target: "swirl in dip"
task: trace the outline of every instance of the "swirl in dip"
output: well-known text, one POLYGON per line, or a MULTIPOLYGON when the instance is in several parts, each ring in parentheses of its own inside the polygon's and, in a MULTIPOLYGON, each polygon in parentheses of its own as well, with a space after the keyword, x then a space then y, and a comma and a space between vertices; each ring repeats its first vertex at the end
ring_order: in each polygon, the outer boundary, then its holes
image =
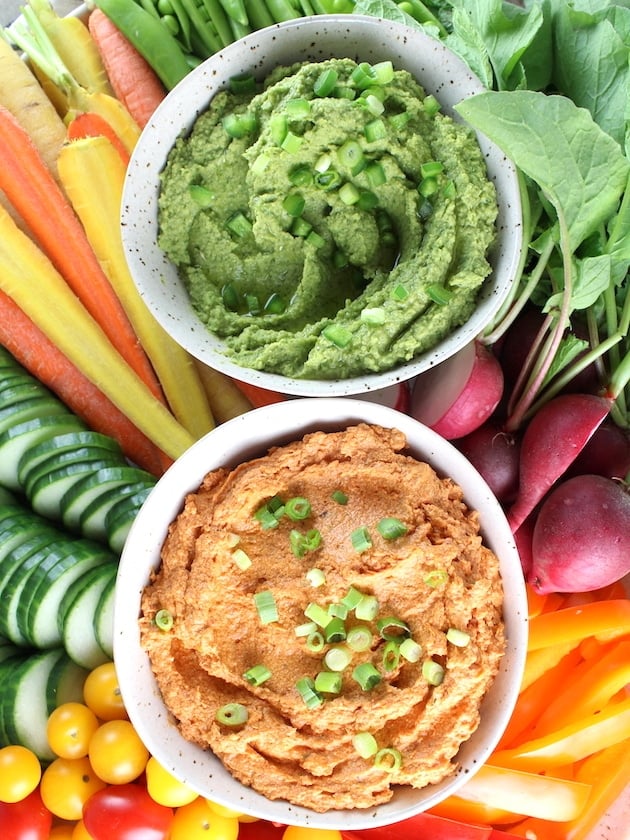
POLYGON ((283 799, 316 811, 370 807, 389 800, 398 784, 420 788, 438 782, 456 771, 458 749, 478 727, 480 703, 496 675, 505 646, 502 616, 503 592, 497 557, 482 542, 477 514, 465 506, 460 487, 405 452, 406 440, 401 431, 360 423, 340 432, 317 432, 235 467, 210 471, 198 491, 188 495, 162 546, 161 564, 142 594, 141 637, 164 699, 184 737, 214 752, 237 779, 271 799, 283 799))

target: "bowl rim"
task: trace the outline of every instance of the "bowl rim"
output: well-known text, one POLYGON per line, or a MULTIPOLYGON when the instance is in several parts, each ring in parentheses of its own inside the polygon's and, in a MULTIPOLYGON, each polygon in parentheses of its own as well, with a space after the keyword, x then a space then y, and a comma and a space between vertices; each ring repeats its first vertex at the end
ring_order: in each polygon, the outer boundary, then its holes
POLYGON ((518 695, 526 657, 528 618, 526 591, 514 538, 499 503, 472 464, 449 442, 406 414, 374 402, 340 398, 298 398, 249 411, 215 428, 186 451, 158 481, 134 521, 122 553, 117 579, 114 615, 114 657, 120 686, 130 720, 148 749, 173 775, 207 797, 227 807, 279 823, 330 829, 360 829, 388 825, 424 811, 454 792, 480 768, 496 746, 510 718, 518 695), (141 594, 152 571, 159 566, 159 552, 171 521, 178 515, 186 494, 197 489, 208 470, 233 465, 266 452, 269 447, 299 439, 312 430, 340 430, 360 422, 400 429, 407 437, 409 453, 432 464, 442 476, 447 473, 464 488, 464 500, 479 513, 484 541, 499 555, 505 595, 504 608, 507 648, 494 682, 482 704, 493 719, 480 727, 460 749, 461 767, 444 782, 419 790, 400 788, 390 802, 371 809, 328 811, 322 814, 281 800, 270 800, 234 779, 214 755, 184 740, 166 711, 146 653, 141 647, 138 620, 141 594))
POLYGON ((341 48, 323 53, 314 36, 325 32, 331 39, 348 39, 350 51, 358 57, 368 52, 384 56, 399 51, 395 68, 423 67, 412 72, 428 92, 437 94, 444 111, 460 123, 464 122, 451 105, 486 89, 467 64, 441 41, 424 32, 401 23, 367 15, 330 15, 299 18, 252 32, 217 53, 195 68, 165 97, 147 123, 132 154, 125 178, 121 208, 121 229, 128 265, 140 294, 160 324, 192 355, 233 378, 272 390, 299 396, 345 396, 379 389, 408 380, 430 367, 440 363, 481 333, 508 296, 518 270, 523 231, 521 200, 516 167, 482 132, 475 132, 485 157, 491 178, 497 187, 499 210, 496 241, 491 254, 493 270, 482 288, 477 309, 470 319, 431 349, 390 370, 339 379, 324 380, 300 379, 241 366, 221 351, 225 344, 205 327, 194 312, 174 266, 163 255, 150 231, 157 231, 157 202, 159 175, 176 138, 187 133, 218 90, 225 86, 230 75, 252 69, 261 77, 287 58, 270 61, 270 47, 292 49, 295 62, 300 38, 312 44, 308 52, 299 53, 312 61, 341 54, 341 48), (456 81, 447 84, 437 79, 438 68, 449 67, 456 81), (174 312, 174 306, 186 316, 183 322, 174 312), (361 43, 352 40, 356 31, 361 32, 361 43), (435 84, 428 84, 429 74, 435 74, 435 84))

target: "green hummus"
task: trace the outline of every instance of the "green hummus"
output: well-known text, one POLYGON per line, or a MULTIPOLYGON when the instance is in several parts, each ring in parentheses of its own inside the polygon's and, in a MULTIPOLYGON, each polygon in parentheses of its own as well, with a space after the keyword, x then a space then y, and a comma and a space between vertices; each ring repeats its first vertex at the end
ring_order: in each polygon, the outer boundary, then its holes
POLYGON ((472 315, 480 288, 490 269, 486 255, 495 235, 496 199, 477 140, 470 130, 439 112, 439 106, 406 71, 394 71, 389 62, 369 66, 345 58, 279 68, 268 77, 263 88, 238 90, 236 86, 218 93, 187 136, 176 141, 163 172, 159 202, 159 243, 184 280, 194 308, 209 330, 225 340, 229 357, 242 366, 305 379, 336 379, 384 371, 430 348, 472 315))

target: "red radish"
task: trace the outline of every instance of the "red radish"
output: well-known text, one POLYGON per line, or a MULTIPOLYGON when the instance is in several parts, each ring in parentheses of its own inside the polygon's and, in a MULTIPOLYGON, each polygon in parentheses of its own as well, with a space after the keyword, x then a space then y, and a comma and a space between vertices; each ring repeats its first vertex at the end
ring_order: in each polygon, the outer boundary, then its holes
POLYGON ((612 421, 606 420, 596 430, 570 468, 566 475, 591 474, 601 475, 611 478, 624 479, 630 472, 630 433, 627 429, 623 429, 612 421))
POLYGON ((515 532, 514 537, 517 550, 519 555, 524 576, 527 580, 533 564, 533 534, 536 518, 535 516, 530 516, 524 521, 519 529, 515 532))
POLYGON ((513 505, 508 512, 508 520, 514 533, 560 476, 564 474, 610 411, 612 401, 606 398, 588 394, 562 394, 544 404, 533 417, 527 426, 523 435, 520 452, 519 490, 513 505))
POLYGON ((532 565, 528 578, 529 583, 541 594, 552 592, 583 592, 595 590, 616 582, 630 572, 630 496, 626 485, 598 475, 580 475, 566 480, 551 492, 540 508, 534 528, 532 547, 532 565))
POLYGON ((445 438, 450 440, 463 437, 481 426, 492 414, 503 394, 503 376, 501 367, 491 351, 479 342, 475 341, 468 344, 449 359, 421 374, 415 380, 411 399, 410 414, 445 438))
POLYGON ((504 504, 511 503, 515 497, 518 489, 519 451, 519 442, 515 434, 503 432, 499 425, 492 421, 488 421, 473 432, 454 442, 456 447, 462 452, 483 477, 498 500, 504 504))

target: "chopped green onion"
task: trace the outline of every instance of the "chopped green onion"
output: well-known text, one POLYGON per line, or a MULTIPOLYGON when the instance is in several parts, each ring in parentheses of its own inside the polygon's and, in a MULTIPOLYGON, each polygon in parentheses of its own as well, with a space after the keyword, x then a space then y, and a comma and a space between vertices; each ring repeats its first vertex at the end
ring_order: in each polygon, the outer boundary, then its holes
POLYGON ((370 307, 362 310, 360 314, 360 321, 370 326, 379 326, 385 323, 386 319, 386 315, 385 310, 381 307, 370 307))
POLYGON ((332 694, 339 694, 342 687, 342 678, 341 674, 328 671, 322 671, 317 674, 315 678, 314 685, 315 691, 318 692, 332 694))
POLYGON ((375 209, 379 203, 379 198, 375 193, 369 190, 363 189, 359 191, 359 197, 356 203, 358 208, 365 211, 369 211, 375 209))
POLYGON ((295 627, 295 635, 299 638, 308 636, 312 633, 317 631, 317 626, 314 621, 310 621, 299 625, 295 627))
POLYGON ((373 163, 368 165, 365 171, 371 186, 374 188, 378 187, 386 183, 387 179, 385 171, 383 167, 380 163, 373 163))
POLYGON ((370 758, 376 755, 378 750, 377 742, 374 736, 368 732, 359 732, 354 735, 352 741, 354 748, 361 758, 366 759, 370 758))
POLYGON ((332 619, 325 608, 314 602, 309 603, 304 611, 304 615, 313 621, 321 628, 325 628, 330 623, 332 619))
POLYGON ((332 492, 331 497, 332 500, 341 505, 346 505, 348 502, 348 498, 347 494, 340 490, 336 490, 332 492))
POLYGON ((254 315, 259 314, 261 310, 260 302, 257 295, 252 293, 246 293, 244 297, 247 308, 249 314, 254 315))
POLYGON ((370 91, 368 94, 361 98, 361 101, 372 116, 378 117, 384 113, 385 107, 381 98, 381 97, 370 91))
POLYGON ((323 153, 314 164, 314 170, 320 174, 328 171, 332 163, 332 156, 328 153, 323 153))
POLYGON ((382 677, 372 663, 364 662, 356 666, 353 670, 352 675, 356 682, 358 682, 362 689, 367 691, 372 689, 381 682, 382 677))
POLYGON ((309 501, 303 497, 293 497, 285 502, 285 512, 288 517, 294 521, 297 521, 305 519, 311 514, 311 506, 309 501))
POLYGON ((321 533, 316 529, 311 529, 304 534, 293 528, 289 535, 290 547, 295 557, 302 557, 307 553, 315 550, 321 545, 321 533))
POLYGON ((435 588, 448 581, 448 574, 446 570, 442 569, 436 569, 427 573, 424 578, 424 583, 431 587, 435 588))
POLYGON ((344 99, 353 100, 356 96, 356 91, 352 88, 347 85, 336 85, 332 92, 332 96, 339 99, 344 99))
POLYGON ((446 634, 447 641, 458 647, 466 647, 470 642, 470 636, 466 631, 450 627, 446 634))
POLYGON ((313 567, 307 571, 305 576, 307 580, 312 587, 320 587, 325 583, 326 579, 325 573, 321 569, 313 567))
POLYGON ((298 217, 293 220, 291 227, 291 233, 296 236, 303 237, 307 237, 312 230, 312 225, 301 217, 298 217))
POLYGON ((222 706, 216 711, 215 718, 218 723, 232 727, 237 727, 246 723, 248 719, 248 711, 246 707, 239 703, 229 703, 222 706))
POLYGON ((299 150, 303 143, 303 137, 295 134, 288 130, 286 135, 280 144, 281 148, 285 151, 291 154, 295 154, 299 150))
POLYGON ((389 118, 391 128, 396 132, 402 131, 410 120, 412 116, 407 112, 400 112, 402 113, 395 114, 390 117, 389 118))
POLYGON ((260 664, 251 667, 247 671, 243 673, 243 677, 250 685, 259 686, 269 679, 272 675, 270 670, 265 665, 260 664))
POLYGON ((422 654, 423 650, 421 645, 411 638, 405 638, 400 644, 399 648, 401 656, 407 661, 411 663, 418 662, 422 654))
POLYGON ((325 645, 325 640, 323 635, 318 629, 309 634, 306 640, 306 646, 309 651, 317 653, 322 651, 325 645))
POLYGON ((409 295, 409 291, 405 286, 401 285, 397 285, 392 291, 391 295, 394 300, 401 302, 407 299, 409 295))
POLYGON ((296 682, 296 688, 305 704, 309 709, 317 708, 323 704, 323 698, 316 692, 314 681, 309 677, 303 677, 296 682))
POLYGON ((253 75, 249 73, 244 73, 242 74, 234 76, 229 79, 229 88, 234 93, 248 93, 253 92, 256 88, 256 82, 253 75))
POLYGON ((239 238, 243 237, 250 233, 252 229, 252 224, 242 211, 236 211, 227 219, 225 224, 229 231, 239 238))
POLYGON ((330 617, 328 623, 323 627, 326 643, 332 644, 341 642, 345 640, 347 635, 345 625, 343 619, 336 617, 330 617))
POLYGON ((352 658, 352 652, 344 645, 337 645, 329 648, 324 657, 324 663, 331 671, 340 672, 344 670, 349 665, 352 658))
POLYGON ((418 192, 421 196, 426 198, 430 196, 435 194, 438 190, 438 183, 435 177, 432 177, 422 179, 418 186, 418 192))
POLYGON ((240 304, 240 300, 239 295, 235 287, 230 283, 226 283, 221 290, 221 296, 224 306, 231 311, 238 311, 240 304))
POLYGON ((375 76, 372 66, 367 62, 360 62, 353 70, 350 76, 352 82, 358 89, 364 89, 375 83, 375 76))
POLYGON ((423 662, 422 669, 422 674, 429 684, 436 686, 440 685, 442 683, 444 676, 444 667, 432 659, 428 659, 423 662))
POLYGON ((365 137, 368 142, 374 142, 384 138, 387 136, 387 130, 385 122, 381 118, 377 118, 367 123, 364 129, 364 133, 365 137))
POLYGON ((442 173, 444 169, 443 163, 439 161, 428 161, 420 165, 420 172, 421 178, 434 177, 442 173))
POLYGON ((410 627, 403 621, 395 617, 387 617, 377 619, 376 624, 379 635, 385 640, 390 640, 399 641, 410 636, 410 627))
POLYGON ((380 769, 389 772, 394 772, 402 767, 402 755, 396 748, 383 748, 378 751, 374 757, 374 765, 380 769))
POLYGON ((350 536, 351 542, 353 547, 358 553, 362 553, 372 547, 372 542, 368 531, 365 526, 360 526, 353 531, 350 536))
POLYGON ((278 615, 277 607, 273 593, 269 590, 264 590, 254 594, 254 601, 261 623, 265 625, 277 621, 279 616, 278 615))
POLYGON ((279 294, 274 292, 269 297, 265 303, 264 308, 264 312, 271 314, 282 314, 286 309, 286 302, 279 294))
POLYGON ((251 113, 245 112, 236 114, 234 113, 227 114, 222 120, 222 124, 225 131, 231 138, 240 138, 252 133, 257 128, 257 123, 255 115, 251 113))
POLYGON ((325 326, 322 331, 322 335, 333 344, 341 349, 347 346, 352 340, 352 333, 342 326, 334 323, 332 323, 325 326))
POLYGON ((172 629, 174 622, 172 614, 168 609, 161 609, 156 612, 154 619, 156 625, 161 631, 167 632, 172 629))
POLYGON ((288 123, 286 115, 278 113, 273 113, 269 120, 269 124, 272 142, 277 146, 281 146, 287 135, 288 131, 288 123))
POLYGON ((351 586, 345 596, 341 599, 341 603, 342 603, 350 610, 354 610, 359 603, 363 597, 363 593, 362 593, 357 589, 353 586, 351 586))
POLYGON ((408 531, 407 527, 400 519, 393 517, 383 517, 377 524, 376 528, 384 539, 393 540, 406 535, 408 531))
POLYGON ((383 669, 387 672, 395 671, 398 666, 400 661, 400 652, 398 643, 394 641, 388 641, 386 645, 383 647, 382 660, 383 669))
POLYGON ((328 613, 331 617, 340 618, 344 621, 347 617, 348 613, 348 607, 344 604, 340 602, 332 602, 328 607, 328 613))
POLYGON ((310 185, 313 181, 313 173, 307 165, 299 165, 289 172, 289 179, 292 184, 297 187, 310 185))
POLYGON ((215 198, 215 194, 207 188, 201 185, 191 184, 189 187, 189 193, 192 199, 201 207, 210 207, 215 198))
POLYGON ((451 179, 448 179, 445 183, 442 189, 442 192, 445 197, 452 199, 456 197, 457 191, 455 182, 451 179))
POLYGON ((252 564, 251 558, 249 556, 244 550, 240 548, 236 548, 232 553, 232 558, 237 566, 239 568, 244 571, 249 568, 252 564))
POLYGON ((356 652, 361 652, 369 649, 372 643, 373 636, 370 627, 363 625, 356 625, 349 629, 347 633, 346 643, 349 648, 356 652))
POLYGON ((279 523, 279 519, 283 515, 284 509, 282 505, 278 506, 272 505, 272 499, 256 511, 254 516, 265 530, 277 527, 279 523))
POLYGON ((423 103, 423 109, 429 116, 433 116, 441 110, 441 106, 439 102, 436 97, 432 95, 425 96, 423 103))
POLYGON ((427 293, 431 300, 439 305, 445 305, 449 303, 453 296, 453 291, 440 284, 430 284, 427 288, 427 293))
POLYGON ((319 234, 315 231, 311 230, 306 237, 306 242, 317 249, 322 248, 325 244, 325 239, 319 234))
POLYGON ((284 199, 282 203, 282 207, 291 217, 300 217, 305 207, 305 198, 299 193, 289 193, 284 199))
POLYGON ((310 116, 311 108, 311 104, 307 99, 301 98, 296 98, 287 101, 285 105, 287 115, 292 119, 304 119, 310 116))
POLYGON ((315 186, 319 189, 326 191, 329 191, 337 188, 341 184, 342 180, 340 174, 335 170, 328 170, 324 172, 319 172, 315 175, 314 180, 315 186))
POLYGON ((338 81, 338 74, 334 69, 330 68, 323 71, 320 74, 313 84, 313 91, 316 96, 321 97, 325 97, 331 94, 334 90, 338 81))
POLYGON ((364 621, 370 621, 375 619, 378 612, 379 606, 377 596, 364 594, 361 598, 355 609, 355 614, 358 619, 364 621))
POLYGON ((378 84, 383 85, 389 84, 394 79, 394 70, 392 62, 389 60, 385 60, 376 63, 372 67, 372 72, 375 79, 378 84))
POLYGON ((262 153, 254 159, 250 165, 250 171, 255 174, 262 174, 266 169, 270 162, 270 155, 266 153, 262 153))
POLYGON ((365 158, 360 144, 355 139, 348 139, 337 149, 337 156, 339 163, 350 171, 352 175, 358 174, 365 166, 365 158))

